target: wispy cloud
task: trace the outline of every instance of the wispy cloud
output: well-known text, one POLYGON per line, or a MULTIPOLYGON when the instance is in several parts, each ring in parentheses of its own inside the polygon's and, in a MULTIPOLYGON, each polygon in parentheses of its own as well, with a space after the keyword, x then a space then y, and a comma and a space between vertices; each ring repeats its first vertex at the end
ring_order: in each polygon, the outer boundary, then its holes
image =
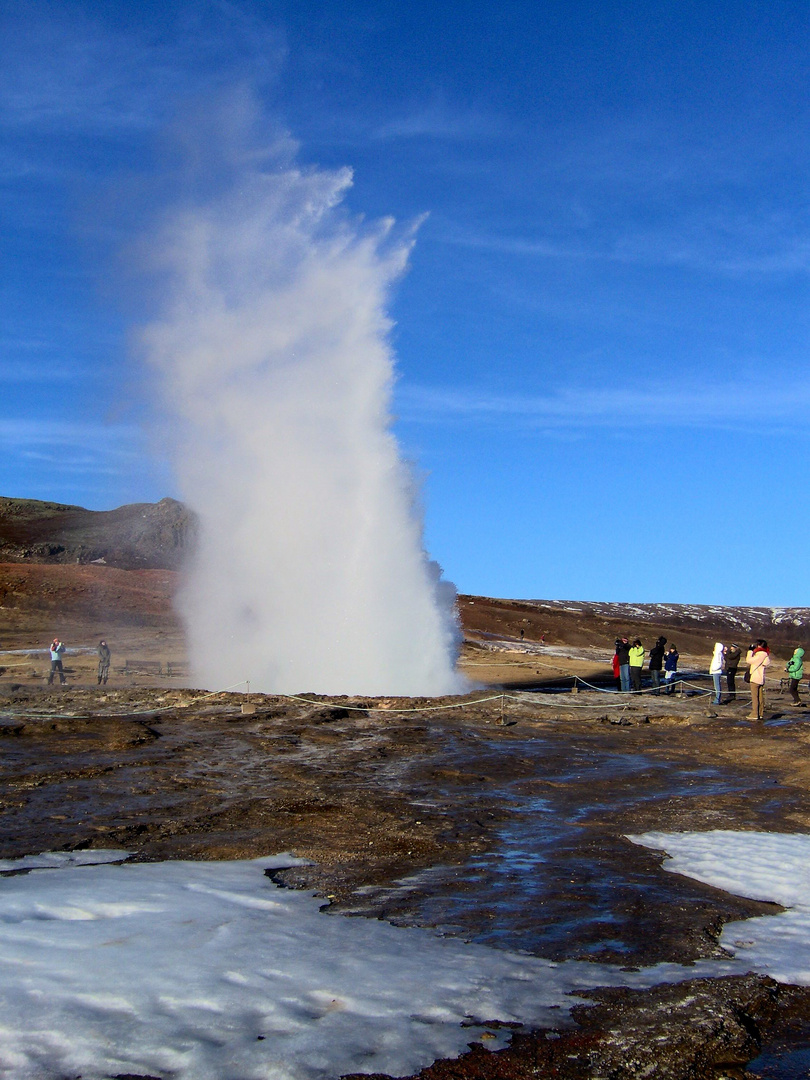
POLYGON ((135 501, 152 501, 174 492, 174 485, 164 460, 149 453, 147 434, 136 424, 85 422, 65 422, 53 419, 19 418, 0 418, 0 493, 7 495, 75 503, 100 509, 135 501))
POLYGON ((453 108, 443 101, 438 100, 381 123, 372 133, 372 138, 380 140, 429 138, 456 141, 485 138, 489 139, 503 135, 503 122, 492 115, 479 110, 453 108))
POLYGON ((143 433, 139 427, 132 425, 61 421, 48 419, 0 419, 0 449, 5 456, 32 461, 48 461, 60 469, 80 467, 88 472, 104 472, 125 467, 131 469, 133 464, 143 453, 143 433))
POLYGON ((631 222, 611 236, 597 230, 587 232, 572 230, 562 237, 558 227, 554 235, 542 236, 535 225, 534 234, 518 236, 485 232, 448 223, 434 232, 434 240, 468 249, 533 259, 611 263, 657 267, 678 267, 730 275, 807 273, 810 268, 810 229, 807 222, 766 221, 753 215, 743 220, 707 213, 703 219, 672 221, 644 229, 631 222))
MULTIPOLYGON (((65 364, 44 363, 40 361, 24 362, 0 359, 0 382, 7 385, 12 384, 38 384, 47 385, 56 382, 66 382, 85 377, 85 373, 76 367, 65 364)), ((47 347, 31 344, 31 348, 47 352, 47 347)), ((21 349, 21 345, 16 345, 16 349, 21 349)))
MULTIPOLYGON (((246 7, 221 0, 207 0, 170 9, 159 37, 147 13, 141 17, 133 5, 123 26, 104 20, 102 11, 94 18, 92 5, 67 7, 52 0, 35 5, 11 0, 0 15, 0 31, 4 39, 4 62, 0 69, 0 128, 4 145, 0 157, 0 173, 5 179, 60 176, 75 165, 75 158, 55 153, 49 139, 58 147, 66 140, 98 139, 132 143, 140 135, 155 132, 173 115, 179 104, 241 81, 258 87, 276 78, 285 52, 284 38, 272 25, 253 18, 246 7)), ((91 171, 100 151, 94 144, 84 157, 84 169, 91 171)))
POLYGON ((708 383, 704 385, 671 385, 666 388, 621 388, 559 389, 544 395, 506 395, 479 390, 402 385, 398 388, 396 406, 400 418, 406 422, 431 424, 453 422, 470 425, 501 426, 541 431, 623 430, 650 427, 725 429, 806 429, 806 418, 810 403, 810 388, 762 383, 754 379, 732 383, 708 383))
POLYGON ((793 141, 762 136, 758 141, 719 132, 712 143, 700 129, 666 129, 657 118, 641 115, 615 119, 597 129, 584 122, 563 130, 511 131, 504 136, 496 167, 474 178, 477 185, 487 187, 492 207, 510 208, 502 213, 463 215, 464 202, 432 208, 432 235, 447 245, 526 258, 676 268, 728 275, 806 273, 810 268, 810 217, 800 178, 806 174, 810 145, 801 133, 793 141))

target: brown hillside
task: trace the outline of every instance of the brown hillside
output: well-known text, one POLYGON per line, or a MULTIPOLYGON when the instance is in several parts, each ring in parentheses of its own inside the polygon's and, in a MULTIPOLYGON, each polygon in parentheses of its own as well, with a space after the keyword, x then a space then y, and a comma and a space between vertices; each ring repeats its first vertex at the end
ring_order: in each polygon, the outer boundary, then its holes
POLYGON ((42 631, 47 634, 58 632, 63 636, 75 627, 86 627, 90 625, 175 628, 178 622, 171 606, 179 574, 165 570, 124 570, 98 565, 62 565, 3 563, 0 567, 0 625, 4 639, 11 632, 42 631))
POLYGON ((97 562, 123 569, 178 569, 193 545, 196 531, 196 519, 182 503, 166 498, 155 504, 148 503, 130 504, 108 511, 92 511, 70 505, 0 497, 0 560, 7 562, 86 564, 97 562))
POLYGON ((459 597, 459 608, 465 636, 474 640, 485 640, 490 637, 519 641, 522 629, 526 643, 539 643, 545 633, 545 644, 600 648, 612 652, 615 638, 623 634, 640 637, 647 648, 661 635, 676 643, 681 652, 698 655, 711 652, 714 641, 735 642, 745 648, 754 638, 765 637, 781 654, 790 655, 796 645, 803 645, 810 629, 810 610, 802 608, 784 609, 661 604, 649 605, 562 601, 534 601, 499 599, 465 595, 459 597))

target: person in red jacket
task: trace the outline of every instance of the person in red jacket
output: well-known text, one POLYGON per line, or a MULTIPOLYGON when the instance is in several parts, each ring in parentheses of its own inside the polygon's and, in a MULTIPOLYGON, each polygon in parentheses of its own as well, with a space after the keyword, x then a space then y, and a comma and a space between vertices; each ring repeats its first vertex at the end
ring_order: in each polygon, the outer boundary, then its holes
POLYGON ((630 645, 627 637, 623 635, 615 641, 615 650, 618 657, 620 673, 620 688, 622 692, 629 692, 631 688, 630 683, 630 672, 629 661, 630 645))

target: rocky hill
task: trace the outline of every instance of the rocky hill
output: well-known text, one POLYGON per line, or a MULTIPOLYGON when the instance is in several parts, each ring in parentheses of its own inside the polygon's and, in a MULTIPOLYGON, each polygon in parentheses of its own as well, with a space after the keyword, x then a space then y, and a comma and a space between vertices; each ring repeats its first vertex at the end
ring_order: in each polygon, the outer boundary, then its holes
POLYGON ((710 650, 713 641, 734 642, 745 648, 754 638, 762 637, 789 654, 796 645, 804 645, 810 632, 810 608, 749 607, 530 600, 505 600, 463 595, 458 599, 462 622, 467 638, 486 640, 492 636, 519 641, 521 629, 527 642, 539 642, 544 637, 547 645, 564 644, 607 648, 610 652, 618 635, 639 636, 648 648, 659 634, 675 641, 681 652, 701 653, 710 650))
POLYGON ((177 570, 193 546, 196 533, 196 518, 182 503, 167 497, 156 503, 129 504, 110 511, 93 511, 77 506, 31 500, 0 497, 0 562, 13 563, 100 564, 127 570, 140 569, 177 570))
MULTIPOLYGON (((179 582, 175 573, 157 574, 145 578, 102 571, 177 571, 194 546, 197 519, 182 503, 166 497, 157 503, 129 504, 110 511, 90 511, 77 506, 21 499, 0 498, 0 563, 10 564, 0 571, 0 612, 20 624, 35 613, 79 616, 96 611, 116 611, 129 624, 172 623, 171 598, 179 582)), ((521 600, 460 596, 459 609, 464 633, 469 641, 504 640, 561 644, 611 650, 617 635, 640 636, 647 648, 660 633, 674 641, 682 652, 703 654, 716 639, 747 646, 752 638, 763 636, 783 653, 803 644, 810 627, 810 609, 593 602, 589 601, 521 600)))

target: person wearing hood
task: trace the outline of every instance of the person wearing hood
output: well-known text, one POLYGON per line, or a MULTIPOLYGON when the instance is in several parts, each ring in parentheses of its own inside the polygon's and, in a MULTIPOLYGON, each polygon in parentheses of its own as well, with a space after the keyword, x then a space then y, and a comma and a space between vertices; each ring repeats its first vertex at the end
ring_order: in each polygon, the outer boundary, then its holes
POLYGON ((641 640, 636 637, 629 651, 629 664, 631 687, 634 692, 640 692, 642 688, 642 670, 645 653, 641 640))
POLYGON ((787 672, 790 680, 789 689, 792 699, 792 706, 802 706, 805 704, 799 700, 799 684, 803 676, 803 663, 804 649, 797 647, 794 652, 786 667, 787 672))
POLYGON ((722 675, 724 668, 725 647, 723 643, 717 642, 714 647, 714 650, 710 664, 709 673, 712 677, 714 688, 714 696, 712 700, 712 705, 717 705, 721 704, 722 683, 722 675))
POLYGON ((741 655, 741 648, 737 645, 733 643, 726 646, 725 659, 725 669, 728 695, 727 704, 736 699, 736 676, 740 661, 741 655))
POLYGON ((770 662, 770 656, 767 641, 759 638, 751 647, 746 656, 746 661, 749 665, 749 680, 752 700, 751 713, 746 719, 753 720, 762 720, 764 712, 764 693, 765 671, 770 662))
POLYGON ((99 660, 98 669, 98 685, 106 684, 108 680, 111 656, 111 651, 105 640, 101 639, 99 643, 97 650, 99 660))
POLYGON ((654 696, 660 696, 661 673, 667 639, 663 636, 659 636, 655 644, 650 651, 649 658, 649 667, 654 696))

